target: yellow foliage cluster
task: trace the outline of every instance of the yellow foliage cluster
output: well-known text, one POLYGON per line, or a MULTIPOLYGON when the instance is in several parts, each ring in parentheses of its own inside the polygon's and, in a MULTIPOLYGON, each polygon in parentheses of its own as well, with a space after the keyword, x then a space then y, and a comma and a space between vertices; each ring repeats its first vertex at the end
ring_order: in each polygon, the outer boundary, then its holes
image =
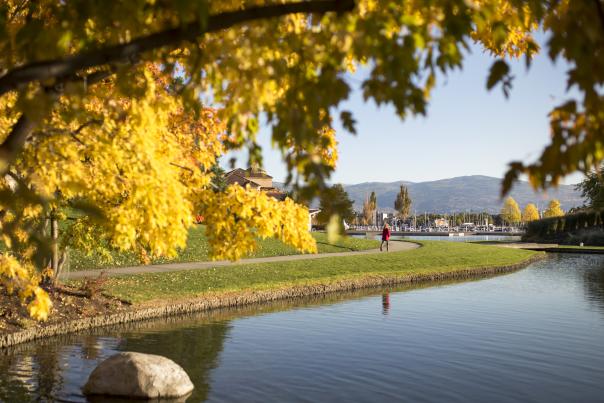
MULTIPOLYGON (((307 230, 308 210, 290 200, 280 202, 262 193, 237 186, 229 187, 225 193, 216 193, 211 187, 211 169, 224 150, 225 126, 215 109, 203 108, 198 115, 186 110, 178 98, 169 91, 156 68, 148 66, 141 70, 141 77, 145 82, 145 93, 135 99, 115 96, 113 83, 101 84, 76 107, 72 104, 61 105, 27 143, 13 170, 20 180, 17 190, 22 186, 34 190, 41 199, 16 206, 0 200, 0 209, 6 212, 0 220, 0 225, 12 223, 21 236, 20 243, 27 244, 33 234, 24 230, 31 222, 44 220, 49 209, 56 210, 71 200, 84 200, 98 210, 100 217, 80 217, 72 226, 73 245, 86 251, 102 240, 113 248, 136 251, 145 263, 153 257, 174 257, 185 246, 192 218, 199 213, 205 216, 214 259, 238 259, 253 251, 256 245, 255 238, 275 237, 305 252, 316 252, 315 242, 307 230)), ((43 319, 50 308, 46 294, 38 287, 36 278, 28 275, 15 259, 5 257, 3 286, 22 289, 23 298, 33 298, 28 307, 32 316, 43 319)), ((318 155, 335 165, 335 132, 327 129, 322 132, 329 151, 316 147, 318 155)), ((21 263, 30 267, 35 249, 20 255, 21 263)), ((10 188, 3 179, 4 189, 10 188)), ((0 130, 6 130, 10 122, 0 130)))
POLYGON ((194 211, 192 195, 199 189, 209 184, 208 171, 222 148, 220 144, 221 127, 210 110, 203 112, 202 123, 188 122, 186 116, 177 117, 179 109, 176 99, 157 89, 153 79, 148 72, 146 94, 141 98, 110 103, 108 107, 102 104, 103 98, 93 97, 84 105, 86 122, 78 119, 66 128, 61 128, 61 117, 55 114, 46 133, 27 145, 16 169, 44 198, 52 200, 58 191, 64 200, 84 198, 102 211, 105 220, 104 225, 112 245, 123 250, 144 250, 152 256, 175 256, 177 249, 185 246, 188 228, 194 211))
POLYGON ((564 211, 562 210, 560 202, 556 199, 552 199, 549 203, 548 206, 543 215, 545 218, 556 217, 560 217, 565 215, 564 211))
POLYGON ((527 223, 539 219, 539 213, 537 207, 534 203, 528 203, 525 207, 522 213, 522 221, 523 223, 527 223))
POLYGON ((204 192, 203 197, 205 203, 202 209, 202 213, 206 221, 208 238, 214 254, 214 259, 219 257, 236 260, 256 249, 256 238, 262 238, 275 237, 303 252, 316 253, 316 244, 313 238, 307 230, 309 217, 307 208, 297 204, 288 198, 281 202, 263 193, 248 187, 242 187, 238 185, 229 185, 224 193, 216 193, 209 191, 204 192))
POLYGON ((27 309, 31 317, 37 320, 46 320, 52 308, 52 303, 48 294, 39 285, 40 277, 31 265, 23 265, 16 259, 8 254, 4 253, 0 255, 0 284, 5 288, 9 295, 17 293, 22 303, 27 304, 27 309))
POLYGON ((500 213, 504 221, 510 224, 514 224, 520 222, 522 217, 521 212, 519 206, 515 200, 510 196, 505 199, 504 204, 501 209, 500 213))
POLYGON ((472 33, 472 38, 481 43, 491 53, 498 56, 508 56, 518 58, 524 55, 530 56, 538 51, 539 47, 532 36, 532 32, 538 28, 538 24, 533 16, 529 6, 519 7, 508 0, 468 0, 474 9, 481 12, 475 14, 474 20, 477 28, 472 33))

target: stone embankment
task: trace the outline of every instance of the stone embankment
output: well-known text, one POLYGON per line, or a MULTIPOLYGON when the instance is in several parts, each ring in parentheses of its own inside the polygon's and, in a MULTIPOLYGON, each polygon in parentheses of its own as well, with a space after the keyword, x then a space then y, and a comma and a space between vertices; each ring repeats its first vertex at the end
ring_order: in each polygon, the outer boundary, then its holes
POLYGON ((482 276, 513 272, 535 261, 543 258, 546 254, 539 254, 513 265, 483 267, 471 268, 439 273, 424 274, 393 275, 357 277, 341 280, 327 284, 320 283, 300 286, 286 287, 263 291, 252 291, 232 293, 222 293, 179 301, 156 303, 152 306, 133 306, 126 310, 118 313, 100 316, 96 316, 74 320, 47 326, 43 328, 29 329, 7 334, 0 335, 0 348, 55 335, 70 333, 102 326, 119 324, 161 317, 184 314, 220 308, 233 307, 278 300, 374 287, 391 286, 408 283, 437 281, 444 280, 476 278, 482 276))

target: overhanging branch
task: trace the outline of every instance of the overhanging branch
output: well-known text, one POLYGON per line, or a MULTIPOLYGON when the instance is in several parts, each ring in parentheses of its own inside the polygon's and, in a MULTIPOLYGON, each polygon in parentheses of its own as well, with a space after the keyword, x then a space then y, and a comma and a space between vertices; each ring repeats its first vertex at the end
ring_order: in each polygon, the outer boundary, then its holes
POLYGON ((0 173, 4 174, 8 169, 9 165, 14 159, 17 153, 22 149, 29 134, 34 130, 36 126, 35 122, 23 114, 22 114, 15 124, 13 125, 10 133, 0 147, 0 173))
MULTIPOLYGON (((15 159, 20 151, 23 147, 28 137, 36 127, 37 123, 25 114, 21 114, 18 120, 12 127, 10 132, 4 141, 0 146, 0 174, 4 174, 8 170, 9 166, 15 159)), ((92 85, 101 81, 110 76, 113 70, 102 70, 91 73, 83 77, 76 77, 73 81, 82 81, 87 85, 92 85)), ((51 87, 45 88, 45 92, 57 100, 60 95, 64 80, 51 87)))
POLYGON ((603 5, 601 0, 594 0, 597 10, 601 25, 601 26, 604 31, 604 5, 603 5))
POLYGON ((173 48, 184 42, 195 40, 204 34, 228 28, 241 23, 264 19, 268 19, 292 14, 307 13, 347 12, 353 9, 355 4, 354 0, 313 0, 292 3, 255 7, 247 9, 222 13, 209 16, 206 24, 195 21, 184 26, 162 31, 135 39, 125 44, 115 45, 73 55, 66 58, 32 63, 13 69, 0 78, 0 96, 30 82, 71 77, 86 69, 136 59, 141 53, 160 48, 173 48))

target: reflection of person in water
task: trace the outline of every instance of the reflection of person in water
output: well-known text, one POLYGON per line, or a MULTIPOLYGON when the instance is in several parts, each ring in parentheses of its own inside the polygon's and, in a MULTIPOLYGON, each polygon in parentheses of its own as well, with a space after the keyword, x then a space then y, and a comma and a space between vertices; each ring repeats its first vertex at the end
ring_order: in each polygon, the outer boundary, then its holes
POLYGON ((389 311, 390 306, 389 293, 384 293, 382 296, 382 303, 383 311, 382 311, 384 315, 387 315, 389 311))

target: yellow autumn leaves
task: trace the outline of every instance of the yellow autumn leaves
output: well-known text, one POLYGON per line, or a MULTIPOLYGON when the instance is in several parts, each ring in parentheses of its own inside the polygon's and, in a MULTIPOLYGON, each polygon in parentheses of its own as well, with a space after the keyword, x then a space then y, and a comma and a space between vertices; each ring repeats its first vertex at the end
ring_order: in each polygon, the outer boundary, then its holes
POLYGON ((23 304, 25 304, 31 317, 37 320, 46 320, 52 307, 52 303, 50 298, 46 291, 39 287, 40 277, 31 265, 23 265, 14 258, 8 254, 4 253, 0 255, 0 285, 6 290, 9 295, 16 293, 23 304))
MULTIPOLYGON (((0 209, 7 212, 0 221, 0 226, 12 217, 19 217, 17 230, 24 236, 23 243, 38 235, 24 230, 32 222, 43 220, 49 207, 57 211, 65 208, 73 200, 85 200, 101 213, 102 218, 73 216, 72 235, 82 237, 72 243, 85 250, 93 248, 92 243, 107 242, 110 247, 137 252, 143 262, 155 257, 173 257, 185 246, 189 229, 196 214, 205 216, 213 259, 239 259, 254 250, 257 238, 275 237, 304 252, 316 252, 315 242, 308 232, 308 210, 289 199, 280 202, 258 191, 238 186, 228 187, 224 193, 216 193, 211 187, 212 174, 210 170, 224 150, 225 126, 214 109, 203 108, 196 118, 166 88, 157 69, 150 66, 143 71, 147 89, 141 97, 130 99, 114 97, 112 83, 105 84, 87 97, 77 110, 68 105, 58 109, 26 146, 14 169, 23 184, 30 186, 47 204, 26 204, 22 210, 11 212, 11 206, 0 203, 0 209)), ((21 254, 2 256, 2 286, 11 291, 17 290, 33 318, 44 320, 48 315, 52 305, 48 296, 41 288, 29 255, 21 254)), ((335 132, 326 129, 322 133, 327 150, 317 146, 316 155, 335 165, 335 132)))
POLYGON ((298 205, 288 198, 280 202, 262 192, 246 187, 231 185, 222 193, 215 193, 211 191, 205 191, 202 196, 204 205, 201 211, 207 224, 208 239, 213 252, 214 258, 224 258, 232 260, 237 260, 255 250, 256 246, 256 238, 265 238, 274 237, 290 245, 303 252, 316 253, 316 244, 313 238, 307 230, 309 219, 308 210, 304 206, 298 205))

